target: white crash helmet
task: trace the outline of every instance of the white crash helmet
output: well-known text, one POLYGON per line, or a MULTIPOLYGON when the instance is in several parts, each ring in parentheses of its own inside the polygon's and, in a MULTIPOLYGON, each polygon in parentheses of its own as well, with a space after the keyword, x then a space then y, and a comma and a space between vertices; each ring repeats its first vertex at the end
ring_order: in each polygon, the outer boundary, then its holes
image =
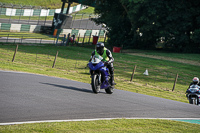
POLYGON ((199 78, 198 77, 194 77, 193 79, 193 83, 196 84, 200 83, 199 82, 199 78))

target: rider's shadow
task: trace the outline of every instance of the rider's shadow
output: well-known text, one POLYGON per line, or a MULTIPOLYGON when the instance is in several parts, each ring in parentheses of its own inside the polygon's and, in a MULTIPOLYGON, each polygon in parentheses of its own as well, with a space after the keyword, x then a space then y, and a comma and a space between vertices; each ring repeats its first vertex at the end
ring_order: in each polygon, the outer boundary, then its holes
POLYGON ((92 91, 91 90, 83 89, 85 88, 80 88, 69 86, 60 85, 56 84, 49 83, 45 83, 39 82, 42 84, 44 84, 53 86, 65 89, 73 90, 78 91, 90 93, 92 93, 92 91))

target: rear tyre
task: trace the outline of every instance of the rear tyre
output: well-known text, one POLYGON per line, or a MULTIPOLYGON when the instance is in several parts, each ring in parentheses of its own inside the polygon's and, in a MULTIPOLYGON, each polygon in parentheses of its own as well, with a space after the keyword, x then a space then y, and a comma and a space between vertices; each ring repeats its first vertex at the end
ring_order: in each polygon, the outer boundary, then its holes
MULTIPOLYGON (((111 86, 106 89, 105 90, 106 93, 108 94, 112 94, 114 89, 114 85, 112 86, 111 86)), ((110 86, 112 81, 110 77, 109 79, 109 85, 110 83, 110 86)))
POLYGON ((100 87, 99 80, 99 76, 95 74, 96 75, 92 75, 91 80, 91 84, 93 92, 97 94, 98 93, 100 92, 100 87))
POLYGON ((114 89, 114 86, 110 86, 109 88, 105 89, 106 93, 108 94, 112 94, 114 89))

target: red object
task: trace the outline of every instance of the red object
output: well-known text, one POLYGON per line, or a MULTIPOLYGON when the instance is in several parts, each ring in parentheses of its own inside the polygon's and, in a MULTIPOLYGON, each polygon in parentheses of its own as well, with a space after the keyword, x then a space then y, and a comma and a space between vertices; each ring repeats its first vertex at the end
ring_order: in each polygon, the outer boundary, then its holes
POLYGON ((96 45, 98 40, 98 36, 93 36, 93 44, 95 44, 96 45))
POLYGON ((57 29, 54 29, 53 36, 56 36, 57 34, 57 29))
POLYGON ((121 47, 113 47, 113 52, 116 53, 120 53, 121 47))
POLYGON ((71 36, 69 39, 72 44, 74 40, 75 41, 76 41, 76 37, 73 41, 73 38, 71 36))

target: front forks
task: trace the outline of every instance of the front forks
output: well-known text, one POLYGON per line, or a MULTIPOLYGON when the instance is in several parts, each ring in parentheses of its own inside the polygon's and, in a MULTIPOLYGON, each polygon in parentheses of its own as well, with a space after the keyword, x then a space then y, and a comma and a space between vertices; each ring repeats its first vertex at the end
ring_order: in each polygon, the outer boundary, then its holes
MULTIPOLYGON (((101 82, 101 73, 97 74, 98 76, 98 83, 100 86, 101 82)), ((95 73, 95 71, 90 71, 91 76, 89 77, 92 78, 92 75, 96 74, 95 73)))
POLYGON ((99 86, 101 83, 101 73, 97 76, 99 76, 99 81, 98 79, 99 82, 99 86))

